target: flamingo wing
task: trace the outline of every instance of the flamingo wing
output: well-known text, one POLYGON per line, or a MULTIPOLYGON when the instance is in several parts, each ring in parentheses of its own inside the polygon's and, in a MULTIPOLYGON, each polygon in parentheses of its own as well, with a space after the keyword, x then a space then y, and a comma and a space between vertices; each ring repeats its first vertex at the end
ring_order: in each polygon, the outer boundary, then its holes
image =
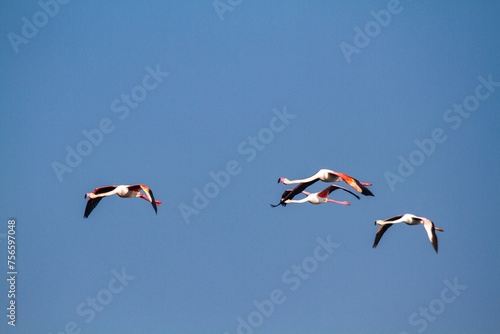
POLYGON ((383 235, 386 231, 388 228, 392 226, 392 224, 386 224, 384 225, 380 225, 376 233, 375 239, 372 248, 376 248, 376 247, 378 244, 383 235))
POLYGON ((100 187, 95 189, 93 193, 97 195, 98 194, 100 194, 112 191, 113 190, 116 188, 116 185, 112 185, 110 186, 100 187))
POLYGON ((433 246, 433 247, 437 254, 438 252, 438 240, 435 232, 435 228, 433 223, 429 220, 425 220, 423 224, 426 231, 429 239, 433 246))
MULTIPOLYGON (((102 199, 104 197, 98 197, 96 198, 92 198, 94 199, 88 198, 88 199, 84 214, 84 218, 87 218, 93 210, 102 199)), ((93 193, 97 195, 98 194, 105 193, 113 190, 117 187, 113 185, 114 186, 108 186, 96 188, 93 193)), ((87 197, 86 194, 85 197, 87 197)))
POLYGON ((151 200, 151 202, 156 214, 157 214, 157 207, 156 200, 154 198, 153 192, 148 187, 148 191, 147 193, 151 200))
POLYGON ((275 205, 271 204, 272 207, 276 207, 280 205, 286 206, 286 205, 285 201, 290 199, 290 200, 294 198, 297 194, 299 194, 312 184, 316 183, 319 179, 316 179, 311 181, 298 184, 294 189, 291 189, 285 190, 282 196, 280 203, 279 203, 275 205))
POLYGON ((334 173, 337 175, 344 181, 351 186, 357 191, 361 193, 366 196, 374 196, 372 192, 357 180, 345 174, 341 173, 334 173))
POLYGON ((88 217, 93 210, 102 199, 104 197, 99 197, 92 199, 90 198, 88 199, 84 214, 84 218, 88 218, 88 217))
POLYGON ((359 196, 347 189, 343 187, 335 185, 332 185, 325 189, 326 191, 328 188, 328 194, 329 194, 334 191, 338 189, 341 189, 351 194, 357 198, 359 201, 360 197, 359 196))
POLYGON ((148 187, 144 185, 139 184, 134 186, 138 187, 143 190, 151 203, 154 209, 156 214, 157 214, 157 205, 153 195, 153 192, 148 187))

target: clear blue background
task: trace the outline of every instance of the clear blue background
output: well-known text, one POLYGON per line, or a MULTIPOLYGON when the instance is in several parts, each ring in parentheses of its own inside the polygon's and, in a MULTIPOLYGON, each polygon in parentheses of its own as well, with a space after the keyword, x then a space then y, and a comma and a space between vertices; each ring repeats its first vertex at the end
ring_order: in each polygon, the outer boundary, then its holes
MULTIPOLYGON (((348 63, 339 46, 343 42, 353 45, 355 30, 374 20, 370 12, 387 8, 388 1, 243 1, 219 17, 210 1, 90 2, 75 1, 59 6, 59 12, 15 53, 7 34, 21 34, 24 16, 30 21, 41 8, 37 1, 5 2, 0 13, 1 90, 1 123, 0 272, 0 333, 60 333, 71 320, 85 333, 237 333, 238 317, 246 318, 256 310, 253 302, 270 298, 271 291, 279 288, 287 299, 253 331, 259 333, 416 333, 424 328, 426 333, 499 333, 500 327, 498 188, 500 184, 499 167, 500 86, 455 130, 443 118, 445 111, 475 92, 480 76, 500 82, 500 3, 492 1, 400 2, 400 12, 348 63), (333 192, 333 199, 350 201, 352 206, 303 204, 271 209, 268 204, 277 202, 286 186, 276 183, 277 177, 306 178, 321 168, 332 169, 371 183, 374 196, 357 200, 347 193, 333 192), (85 193, 103 185, 145 183, 163 203, 155 216, 150 204, 138 199, 105 198, 85 221, 85 193), (388 231, 376 249, 371 249, 376 229, 372 222, 408 212, 427 217, 446 232, 439 233, 439 255, 435 254, 422 227, 396 226, 388 231), (7 326, 6 238, 8 218, 17 220, 17 328, 7 326), (114 127, 81 163, 58 179, 51 165, 56 161, 65 165, 66 147, 75 148, 85 137, 81 131, 94 129, 107 117, 114 127), (194 188, 201 190, 211 179, 208 173, 222 171, 232 159, 242 168, 204 209, 184 220, 178 205, 193 205, 194 188), (446 137, 414 172, 391 190, 384 173, 397 173, 400 155, 406 159, 418 148, 414 141, 428 139, 435 128, 442 128, 446 137), (170 73, 123 121, 110 108, 113 101, 142 83, 149 66, 170 73), (340 246, 294 291, 281 279, 284 273, 313 255, 318 239, 329 237, 340 246), (114 269, 135 277, 90 322, 76 313, 77 306, 107 289, 114 269), (275 109, 285 109, 296 117, 249 162, 238 148, 269 125, 275 109), (446 279, 467 287, 450 304, 439 303, 446 279), (431 322, 417 313, 431 304, 438 313, 431 322), (408 321, 415 311, 419 325, 408 321)), ((328 185, 317 183, 309 190, 317 192, 328 185)))

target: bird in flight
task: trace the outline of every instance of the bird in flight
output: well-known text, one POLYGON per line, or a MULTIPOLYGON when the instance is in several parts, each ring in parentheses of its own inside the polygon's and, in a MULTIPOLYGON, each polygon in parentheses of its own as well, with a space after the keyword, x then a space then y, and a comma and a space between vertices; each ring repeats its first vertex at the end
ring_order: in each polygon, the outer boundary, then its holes
POLYGON ((291 180, 284 178, 279 178, 278 183, 282 182, 287 185, 291 184, 300 183, 299 186, 303 185, 305 187, 303 189, 297 192, 297 194, 309 186, 320 180, 324 182, 333 182, 344 181, 351 186, 357 191, 366 196, 374 196, 373 193, 365 186, 370 186, 373 184, 367 183, 363 183, 347 175, 342 173, 336 172, 326 169, 320 169, 317 173, 310 177, 305 179, 291 180))
POLYGON ((348 192, 354 196, 359 199, 359 196, 344 188, 336 185, 331 185, 320 192, 314 193, 310 193, 303 190, 299 191, 306 195, 306 197, 300 200, 295 200, 291 199, 289 195, 295 191, 298 187, 292 190, 286 190, 283 194, 280 203, 273 205, 271 204, 272 207, 276 207, 280 205, 286 206, 286 204, 293 203, 302 203, 309 202, 313 204, 320 204, 328 202, 338 203, 339 204, 350 205, 350 203, 346 201, 336 201, 327 197, 331 194, 330 193, 338 189, 341 189, 348 192))
POLYGON ((435 227, 433 222, 428 219, 423 217, 419 217, 412 214, 406 214, 402 215, 396 216, 383 220, 376 220, 375 224, 380 226, 377 230, 374 243, 372 247, 375 248, 379 242, 385 232, 388 228, 394 224, 403 222, 409 225, 423 225, 427 233, 429 239, 432 244, 435 251, 438 252, 438 240, 435 231, 443 231, 442 229, 435 227))
POLYGON ((135 185, 120 185, 118 186, 114 185, 96 188, 92 193, 86 193, 84 198, 88 198, 87 204, 85 209, 84 218, 87 218, 103 197, 110 196, 116 194, 123 198, 132 198, 139 197, 151 203, 156 213, 157 213, 157 205, 161 205, 161 201, 156 201, 151 190, 147 187, 141 184, 137 184, 135 185), (140 192, 142 190, 147 195, 145 195, 140 192))

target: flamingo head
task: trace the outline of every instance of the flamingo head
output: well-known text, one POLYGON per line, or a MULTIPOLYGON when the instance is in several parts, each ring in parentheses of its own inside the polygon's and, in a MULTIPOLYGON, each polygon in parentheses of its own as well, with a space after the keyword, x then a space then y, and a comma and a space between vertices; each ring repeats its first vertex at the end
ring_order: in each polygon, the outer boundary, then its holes
POLYGON ((86 193, 84 197, 85 198, 92 198, 90 199, 95 198, 95 194, 93 193, 86 193))
POLYGON ((279 184, 280 182, 286 184, 288 184, 289 180, 286 178, 279 178, 278 181, 279 184))

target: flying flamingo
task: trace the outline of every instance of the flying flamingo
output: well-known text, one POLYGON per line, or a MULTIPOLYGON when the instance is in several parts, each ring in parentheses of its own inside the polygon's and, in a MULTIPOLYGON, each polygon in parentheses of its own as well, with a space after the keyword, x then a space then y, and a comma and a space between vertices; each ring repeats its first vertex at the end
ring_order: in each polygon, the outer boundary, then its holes
POLYGON ((317 173, 310 177, 305 179, 294 180, 290 180, 286 178, 279 178, 278 183, 282 182, 287 185, 296 183, 300 183, 305 185, 304 189, 313 184, 319 180, 326 182, 337 182, 342 180, 351 186, 357 191, 366 196, 374 196, 370 190, 365 186, 371 186, 371 183, 363 183, 347 175, 342 173, 336 172, 326 169, 320 169, 317 173))
POLYGON ((409 225, 417 225, 422 224, 427 232, 428 237, 432 244, 437 254, 438 251, 438 240, 434 230, 443 231, 442 229, 435 227, 433 222, 428 219, 423 217, 419 217, 412 214, 403 214, 405 215, 392 217, 384 220, 376 220, 374 223, 380 225, 376 233, 375 240, 373 246, 374 249, 379 242, 381 238, 387 229, 394 224, 403 222, 409 225))
POLYGON ((313 204, 320 204, 328 202, 331 202, 346 205, 350 205, 350 203, 346 201, 336 201, 328 198, 329 194, 337 189, 341 189, 352 194, 354 196, 359 199, 359 196, 344 188, 336 185, 332 185, 319 192, 315 193, 310 193, 303 190, 296 193, 302 192, 307 196, 300 200, 292 200, 290 194, 296 191, 299 186, 292 190, 287 190, 283 193, 282 198, 279 204, 270 206, 275 207, 281 205, 286 206, 286 204, 293 203, 302 203, 309 202, 313 204))
POLYGON ((87 204, 85 209, 84 218, 87 218, 92 211, 97 205, 103 197, 110 196, 116 194, 123 198, 130 198, 139 197, 152 203, 155 213, 157 213, 157 205, 161 205, 161 201, 156 201, 151 190, 147 187, 141 184, 137 184, 135 185, 122 185, 118 186, 114 185, 96 188, 92 193, 86 193, 84 198, 88 198, 87 204), (146 196, 140 192, 142 190, 145 192, 146 196))

